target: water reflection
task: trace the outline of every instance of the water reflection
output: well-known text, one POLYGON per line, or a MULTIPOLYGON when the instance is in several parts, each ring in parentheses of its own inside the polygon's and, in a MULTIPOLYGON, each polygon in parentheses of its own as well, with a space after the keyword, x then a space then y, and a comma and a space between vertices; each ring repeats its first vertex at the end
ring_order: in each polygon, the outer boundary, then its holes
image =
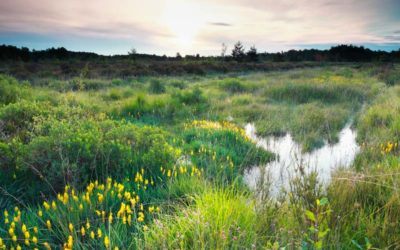
POLYGON ((330 179, 332 171, 339 167, 347 167, 351 165, 356 155, 359 151, 359 147, 356 142, 356 132, 351 129, 349 124, 340 131, 338 143, 332 145, 326 144, 323 147, 308 153, 302 153, 301 146, 295 142, 290 134, 280 137, 259 138, 256 134, 256 130, 254 124, 247 124, 245 128, 248 135, 257 142, 257 145, 276 154, 278 158, 264 166, 253 167, 245 173, 245 179, 249 186, 254 188, 261 174, 260 168, 264 167, 266 175, 264 178, 267 178, 270 183, 271 192, 276 194, 280 189, 288 187, 290 179, 298 175, 300 170, 309 173, 313 170, 317 172, 320 180, 325 183, 330 179))

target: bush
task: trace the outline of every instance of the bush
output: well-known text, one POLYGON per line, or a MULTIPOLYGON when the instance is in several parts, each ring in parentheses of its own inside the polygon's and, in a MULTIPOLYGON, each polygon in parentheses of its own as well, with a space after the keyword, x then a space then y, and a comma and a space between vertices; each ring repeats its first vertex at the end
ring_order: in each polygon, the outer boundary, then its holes
POLYGON ((20 168, 37 172, 56 188, 62 188, 66 183, 70 183, 79 189, 89 181, 96 179, 103 180, 109 175, 116 177, 122 177, 143 168, 153 174, 154 180, 158 179, 158 175, 160 166, 171 166, 180 152, 167 143, 166 138, 167 134, 158 129, 147 127, 138 127, 132 124, 107 120, 100 121, 90 120, 63 120, 49 119, 42 125, 44 129, 26 145, 22 147, 17 163, 20 168))
POLYGON ((160 94, 165 92, 166 91, 164 83, 163 85, 160 80, 154 79, 150 81, 149 92, 155 94, 160 94))
POLYGON ((170 85, 174 87, 182 90, 182 89, 186 88, 186 83, 183 81, 176 80, 174 81, 173 81, 169 84, 172 84, 170 85))
POLYGON ((2 75, 0 75, 0 105, 3 104, 15 103, 17 100, 24 96, 25 90, 23 89, 27 87, 19 83, 15 78, 9 77, 2 75))
POLYGON ((247 91, 247 88, 240 80, 236 79, 224 79, 220 84, 221 88, 226 91, 233 94, 236 93, 241 93, 247 91))
POLYGON ((197 87, 192 90, 183 91, 177 92, 172 95, 173 99, 174 99, 179 103, 187 105, 203 105, 207 103, 207 99, 204 96, 200 88, 197 87))
POLYGON ((30 136, 30 132, 32 131, 34 123, 34 118, 45 113, 46 111, 45 107, 46 103, 41 103, 25 101, 21 101, 21 102, 10 104, 1 108, 0 109, 0 140, 9 141, 14 138, 25 142, 29 141, 30 136))

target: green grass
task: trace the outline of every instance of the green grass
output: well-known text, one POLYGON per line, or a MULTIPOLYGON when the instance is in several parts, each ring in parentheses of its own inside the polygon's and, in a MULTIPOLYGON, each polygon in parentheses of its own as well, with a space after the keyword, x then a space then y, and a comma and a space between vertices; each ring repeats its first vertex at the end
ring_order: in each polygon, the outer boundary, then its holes
POLYGON ((110 239, 109 248, 117 246, 121 249, 300 249, 364 249, 383 248, 394 249, 400 246, 400 232, 397 223, 400 219, 399 177, 400 151, 400 89, 398 85, 398 65, 382 66, 348 65, 263 73, 170 77, 142 77, 127 79, 86 79, 82 77, 69 80, 38 79, 34 84, 20 82, 9 76, 0 76, 0 211, 0 246, 33 248, 36 244, 32 237, 37 236, 40 250, 46 240, 54 249, 61 248, 72 235, 74 249, 105 248, 105 235, 110 239), (303 175, 293 182, 288 193, 274 199, 268 195, 266 187, 260 187, 254 192, 245 185, 242 174, 250 167, 266 163, 274 158, 273 154, 258 147, 246 136, 243 128, 246 123, 254 123, 260 136, 280 136, 289 132, 306 152, 337 141, 339 131, 350 121, 357 130, 361 151, 350 169, 336 171, 330 184, 322 189, 317 174, 303 175), (101 212, 116 214, 121 205, 130 202, 124 191, 140 196, 140 202, 132 207, 132 223, 129 228, 122 217, 116 217, 110 225, 102 217, 101 212), (88 219, 94 228, 102 230, 102 237, 88 238, 91 228, 84 237, 80 231, 88 219), (64 204, 57 194, 62 195, 67 184, 74 188, 75 197, 64 204), (102 189, 101 183, 107 183, 109 177, 124 185, 124 189, 112 188, 102 189), (88 202, 84 197, 88 191, 87 186, 97 181, 95 191, 88 202), (59 209, 46 210, 42 201, 55 201, 59 209), (30 233, 28 247, 21 224, 26 224, 30 233), (141 203, 144 207, 145 221, 138 221, 141 203), (11 221, 15 219, 15 233, 10 234, 11 221), (37 214, 40 209, 45 211, 45 218, 38 218, 37 214), (160 211, 153 214, 150 207, 160 207, 160 211), (48 218, 53 225, 51 230, 45 225, 48 218), (10 214, 6 224, 5 208, 10 214), (69 222, 74 225, 73 233, 68 227, 69 222), (104 202, 99 200, 100 193, 104 195, 104 202), (38 233, 33 232, 35 226, 40 227, 38 233), (16 233, 17 241, 11 239, 16 233), (80 203, 85 205, 80 211, 80 203))

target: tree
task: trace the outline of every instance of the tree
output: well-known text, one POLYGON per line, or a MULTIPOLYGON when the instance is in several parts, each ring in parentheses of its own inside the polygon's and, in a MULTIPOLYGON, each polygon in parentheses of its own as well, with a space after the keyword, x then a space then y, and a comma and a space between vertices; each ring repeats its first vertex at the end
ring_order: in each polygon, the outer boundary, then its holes
POLYGON ((222 43, 221 53, 221 57, 224 58, 226 54, 227 48, 226 44, 224 43, 222 43))
POLYGON ((135 48, 131 48, 131 50, 127 53, 132 56, 137 54, 137 52, 135 48))
POLYGON ((240 41, 238 41, 234 46, 233 50, 232 51, 232 55, 233 59, 239 62, 243 61, 243 60, 245 57, 244 47, 240 41))
POLYGON ((128 54, 132 61, 135 61, 137 52, 135 48, 131 48, 131 49, 128 53, 128 54))
POLYGON ((180 60, 181 58, 182 60, 182 57, 180 53, 178 51, 176 54, 176 59, 180 60))
POLYGON ((247 57, 249 61, 254 62, 258 61, 258 57, 257 50, 254 45, 249 49, 249 51, 247 53, 247 57))

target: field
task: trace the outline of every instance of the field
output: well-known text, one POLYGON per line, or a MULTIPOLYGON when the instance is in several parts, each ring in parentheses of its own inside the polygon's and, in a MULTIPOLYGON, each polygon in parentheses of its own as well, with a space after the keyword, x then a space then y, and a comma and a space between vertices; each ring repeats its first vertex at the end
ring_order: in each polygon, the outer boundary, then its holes
POLYGON ((347 64, 264 72, 257 71, 171 76, 144 76, 109 79, 82 74, 69 78, 38 76, 30 81, 18 80, 8 75, 0 75, 0 216, 0 249, 282 249, 400 249, 399 143, 400 137, 400 65, 347 64), (268 196, 268 186, 261 182, 254 191, 246 185, 242 174, 250 167, 265 164, 278 156, 257 146, 243 129, 247 123, 255 123, 259 137, 278 136, 290 133, 305 153, 320 148, 326 143, 336 144, 340 130, 349 122, 357 132, 357 141, 361 148, 351 168, 336 170, 329 185, 321 185, 317 173, 303 174, 291 182, 291 188, 277 197, 268 196))

